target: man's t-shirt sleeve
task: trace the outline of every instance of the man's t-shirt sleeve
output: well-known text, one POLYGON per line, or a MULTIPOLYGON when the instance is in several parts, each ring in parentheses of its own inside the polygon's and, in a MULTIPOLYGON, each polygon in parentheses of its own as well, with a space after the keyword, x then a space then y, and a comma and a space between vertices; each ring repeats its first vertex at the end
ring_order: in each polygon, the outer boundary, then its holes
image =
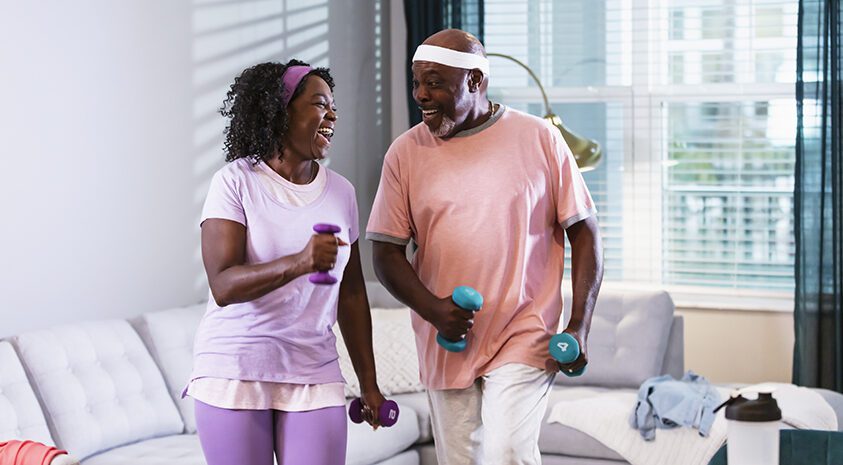
POLYGON ((246 226, 246 219, 242 204, 237 193, 237 187, 234 179, 230 176, 226 176, 224 170, 220 170, 212 178, 207 196, 203 208, 200 224, 209 218, 225 219, 237 222, 246 226))
POLYGON ((588 189, 571 151, 561 134, 554 127, 550 126, 549 131, 551 136, 553 153, 551 160, 551 165, 554 169, 554 186, 556 197, 556 211, 558 224, 564 229, 586 218, 596 215, 597 211, 588 189))
POLYGON ((359 236, 359 211, 358 204, 356 198, 356 192, 352 186, 350 197, 350 216, 351 214, 350 223, 351 225, 349 233, 350 244, 352 244, 358 240, 359 236))
POLYGON ((407 245, 412 235, 409 216, 409 201, 407 195, 406 179, 402 179, 397 153, 391 148, 386 154, 379 184, 366 230, 366 236, 367 240, 393 243, 399 245, 407 245))

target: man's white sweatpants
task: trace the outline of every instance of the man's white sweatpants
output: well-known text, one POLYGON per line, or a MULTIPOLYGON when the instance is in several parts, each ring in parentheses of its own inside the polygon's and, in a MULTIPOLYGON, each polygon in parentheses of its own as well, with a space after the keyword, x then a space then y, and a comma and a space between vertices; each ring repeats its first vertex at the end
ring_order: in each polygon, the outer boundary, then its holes
POLYGON ((541 465, 541 460, 538 445, 539 432, 546 409, 550 390, 555 374, 522 364, 506 364, 475 380, 473 385, 465 389, 439 390, 428 390, 428 397, 431 409, 431 419, 437 457, 439 465, 541 465))

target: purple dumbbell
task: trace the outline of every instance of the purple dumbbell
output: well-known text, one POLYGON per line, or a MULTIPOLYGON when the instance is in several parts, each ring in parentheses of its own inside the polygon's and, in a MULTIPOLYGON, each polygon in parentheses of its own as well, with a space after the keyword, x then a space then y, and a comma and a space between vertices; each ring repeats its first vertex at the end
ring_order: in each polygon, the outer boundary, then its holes
MULTIPOLYGON (((379 411, 378 420, 381 426, 387 427, 391 427, 397 422, 399 414, 399 408, 397 402, 390 400, 388 400, 382 404, 379 411)), ((363 405, 361 398, 355 398, 351 403, 349 407, 349 416, 352 421, 353 422, 358 424, 364 422, 362 413, 363 405)))
MULTIPOLYGON (((330 285, 336 283, 337 279, 326 271, 319 271, 309 276, 309 282, 316 284, 330 285)), ((324 223, 320 223, 313 226, 314 231, 319 234, 335 234, 341 231, 341 229, 338 225, 324 223)))

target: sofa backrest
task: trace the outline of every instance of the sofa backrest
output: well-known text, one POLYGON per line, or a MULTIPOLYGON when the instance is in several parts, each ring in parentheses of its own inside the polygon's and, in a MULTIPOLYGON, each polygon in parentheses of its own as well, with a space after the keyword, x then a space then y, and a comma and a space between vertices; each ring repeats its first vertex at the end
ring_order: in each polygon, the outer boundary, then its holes
MULTIPOLYGON (((386 396, 424 391, 424 387, 419 378, 419 367, 414 332, 411 324, 410 309, 406 307, 379 308, 371 305, 373 350, 376 362, 378 385, 382 393, 386 396)), ((334 325, 334 332, 337 338, 337 349, 341 370, 346 382, 346 396, 360 397, 360 386, 338 325, 334 325)))
MULTIPOLYGON (((587 384, 616 387, 635 387, 652 374, 670 374, 679 379, 684 371, 683 318, 673 314, 673 304, 668 295, 660 291, 629 291, 604 285, 597 303, 589 346, 591 363, 585 376, 573 379, 558 375, 557 384, 587 384), (630 343, 637 343, 636 350, 630 352, 630 343), (614 347, 621 347, 620 353, 615 352, 614 347)), ((191 306, 147 313, 133 320, 133 325, 161 370, 170 394, 175 401, 188 433, 196 432, 193 403, 190 398, 181 399, 181 395, 192 370, 192 350, 195 334, 206 308, 206 303, 191 306)), ((379 381, 386 394, 418 391, 422 388, 418 380, 417 359, 409 318, 409 310, 378 283, 366 282, 368 296, 373 313, 373 329, 379 381)), ((358 395, 359 388, 339 332, 336 328, 341 367, 348 383, 347 394, 358 395)), ((566 309, 570 304, 570 295, 565 294, 566 309)))
MULTIPOLYGON (((665 374, 680 378, 684 370, 684 326, 682 317, 674 314, 674 305, 669 295, 662 290, 641 290, 604 282, 595 307, 589 339, 589 367, 583 377, 571 378, 561 375, 557 377, 557 384, 570 385, 589 385, 636 388, 649 377, 665 374)), ((405 307, 377 282, 367 282, 367 293, 372 307, 394 308, 405 307)), ((565 316, 560 323, 560 332, 570 315, 571 294, 569 289, 563 289, 563 295, 565 316)))
MULTIPOLYGON (((592 385, 612 387, 638 388, 645 379, 663 374, 670 333, 674 319, 674 305, 669 295, 662 290, 642 290, 617 287, 609 284, 602 287, 595 305, 588 345, 589 355, 589 365, 585 374, 579 377, 558 376, 555 383, 565 385, 592 385)), ((559 332, 563 329, 570 316, 571 300, 570 291, 566 289, 563 293, 565 318, 560 323, 559 332)))
POLYGON ((187 397, 182 399, 181 395, 192 372, 194 338, 200 322, 205 312, 206 303, 185 307, 146 313, 133 320, 132 323, 160 368, 169 391, 182 417, 186 433, 196 433, 196 428, 193 399, 187 397))
MULTIPOLYGON (((147 313, 131 321, 161 370, 169 390, 182 416, 187 434, 196 432, 194 401, 190 398, 180 398, 192 372, 193 344, 196 332, 206 309, 206 303, 191 306, 147 313)), ((396 310, 379 309, 372 304, 374 352, 377 360, 379 385, 385 395, 421 391, 424 387, 420 384, 414 338, 410 322, 409 311, 406 307, 396 310)), ((347 382, 346 392, 349 397, 360 395, 359 385, 339 328, 335 324, 334 329, 337 339, 337 347, 342 373, 347 382)))
POLYGON ((23 368, 11 344, 5 341, 0 341, 0 442, 16 439, 21 440, 31 440, 50 445, 54 444, 43 413, 26 376, 23 368))
POLYGON ((137 333, 123 320, 103 320, 63 326, 20 334, 12 339, 37 396, 41 402, 56 445, 71 452, 75 456, 82 459, 103 450, 149 438, 180 433, 184 427, 180 416, 167 390, 161 373, 137 333))

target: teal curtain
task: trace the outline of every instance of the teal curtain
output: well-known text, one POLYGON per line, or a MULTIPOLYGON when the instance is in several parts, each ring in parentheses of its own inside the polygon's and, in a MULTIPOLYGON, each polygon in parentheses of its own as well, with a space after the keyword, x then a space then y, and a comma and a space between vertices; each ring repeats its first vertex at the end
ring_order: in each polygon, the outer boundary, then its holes
POLYGON ((843 393, 843 262, 843 168, 841 162, 843 103, 841 98, 841 8, 838 0, 799 0, 797 68, 797 114, 798 118, 794 201, 796 253, 795 320, 795 340, 793 380, 796 384, 827 388, 843 393))
POLYGON ((484 0, 405 0, 404 5, 407 30, 407 55, 406 59, 407 81, 407 98, 410 123, 411 127, 421 122, 421 115, 412 97, 412 74, 411 70, 412 58, 416 48, 429 36, 443 29, 454 28, 464 30, 473 34, 484 43, 484 0))

